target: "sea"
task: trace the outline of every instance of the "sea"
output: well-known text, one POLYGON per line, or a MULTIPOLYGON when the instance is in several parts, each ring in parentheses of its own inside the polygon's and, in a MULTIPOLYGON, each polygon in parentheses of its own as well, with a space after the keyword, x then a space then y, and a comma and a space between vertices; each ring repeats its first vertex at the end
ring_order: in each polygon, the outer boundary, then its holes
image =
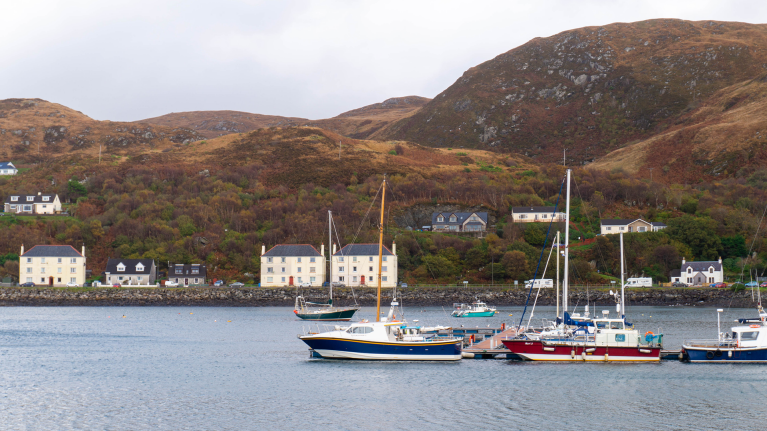
MULTIPOLYGON (((480 429, 484 430, 619 429, 762 429, 767 419, 767 365, 743 364, 693 364, 670 361, 650 364, 612 363, 538 363, 503 360, 467 359, 453 363, 405 362, 372 362, 313 359, 297 336, 311 326, 296 319, 289 307, 7 307, 0 309, 0 430, 393 430, 480 429)), ((677 350, 684 339, 717 337, 717 309, 704 307, 630 307, 626 316, 643 332, 663 333, 664 348, 677 350)), ((494 318, 456 319, 441 307, 405 307, 405 318, 423 325, 488 326, 519 324, 523 307, 502 307, 494 318)), ((739 317, 756 317, 756 309, 726 309, 721 315, 723 332, 739 317)), ((533 321, 554 316, 554 307, 537 307, 533 321)), ((359 318, 373 318, 375 309, 367 306, 357 313, 359 318)), ((592 311, 611 310, 615 316, 613 304, 592 311)))

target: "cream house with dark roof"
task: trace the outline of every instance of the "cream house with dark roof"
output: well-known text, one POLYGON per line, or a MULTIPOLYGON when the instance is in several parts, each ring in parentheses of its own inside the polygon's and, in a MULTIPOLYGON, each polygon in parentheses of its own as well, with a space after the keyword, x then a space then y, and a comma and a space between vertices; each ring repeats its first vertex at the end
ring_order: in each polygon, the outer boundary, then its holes
POLYGON ((664 229, 668 226, 661 222, 650 222, 640 219, 600 219, 601 229, 601 234, 604 235, 621 233, 640 232, 655 232, 664 229))
POLYGON ((4 212, 22 215, 51 214, 57 214, 61 212, 62 208, 61 203, 57 194, 45 194, 39 193, 35 195, 12 194, 6 197, 4 204, 4 212))
POLYGON ((308 282, 314 287, 322 286, 326 278, 326 262, 324 258, 324 243, 318 251, 314 246, 306 244, 279 244, 267 251, 262 245, 261 260, 261 287, 293 286, 308 282))
POLYGON ((723 282, 724 279, 723 272, 722 260, 720 256, 719 261, 710 261, 688 262, 683 258, 681 269, 671 271, 670 278, 670 282, 681 282, 690 285, 705 285, 723 282))
MULTIPOLYGON (((378 281, 379 255, 379 246, 376 242, 369 244, 349 244, 337 251, 333 245, 332 271, 332 282, 339 282, 349 286, 377 286, 378 281)), ((398 279, 398 265, 396 253, 396 244, 392 243, 391 250, 384 246, 381 267, 381 287, 395 287, 398 279)))
POLYGON ((19 268, 19 283, 35 283, 35 285, 44 285, 58 287, 63 287, 71 283, 83 286, 86 279, 86 269, 85 246, 80 253, 70 245, 35 245, 26 252, 22 244, 20 253, 19 268))
POLYGON ((112 285, 117 284, 130 286, 131 285, 153 285, 156 281, 156 267, 153 259, 108 259, 107 265, 104 274, 106 284, 112 285))
POLYGON ((554 222, 564 222, 566 217, 565 213, 556 211, 556 207, 536 206, 531 206, 527 207, 512 207, 512 220, 516 223, 539 222, 552 222, 552 218, 554 222))

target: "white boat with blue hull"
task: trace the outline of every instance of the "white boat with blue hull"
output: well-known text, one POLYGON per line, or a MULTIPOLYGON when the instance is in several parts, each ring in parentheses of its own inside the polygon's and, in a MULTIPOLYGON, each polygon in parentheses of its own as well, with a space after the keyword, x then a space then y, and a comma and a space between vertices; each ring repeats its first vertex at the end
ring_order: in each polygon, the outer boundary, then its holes
MULTIPOLYGON (((707 362, 720 362, 767 363, 767 314, 759 307, 759 319, 738 319, 742 323, 751 323, 747 325, 731 327, 732 333, 720 333, 717 340, 692 340, 683 342, 683 356, 692 363, 707 362)), ((720 309, 716 311, 720 313, 724 310, 720 309)))

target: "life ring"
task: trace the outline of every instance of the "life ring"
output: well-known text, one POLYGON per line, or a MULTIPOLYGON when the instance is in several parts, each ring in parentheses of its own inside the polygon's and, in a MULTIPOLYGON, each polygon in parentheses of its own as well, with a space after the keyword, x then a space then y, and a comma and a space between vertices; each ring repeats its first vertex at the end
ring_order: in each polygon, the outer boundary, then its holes
POLYGON ((654 336, 654 333, 652 331, 648 331, 643 335, 647 336, 649 335, 654 336))
POLYGON ((706 358, 710 360, 714 358, 714 352, 712 351, 707 351, 706 354, 706 358))
POLYGON ((722 355, 722 351, 718 349, 715 352, 715 356, 717 357, 721 357, 722 355))

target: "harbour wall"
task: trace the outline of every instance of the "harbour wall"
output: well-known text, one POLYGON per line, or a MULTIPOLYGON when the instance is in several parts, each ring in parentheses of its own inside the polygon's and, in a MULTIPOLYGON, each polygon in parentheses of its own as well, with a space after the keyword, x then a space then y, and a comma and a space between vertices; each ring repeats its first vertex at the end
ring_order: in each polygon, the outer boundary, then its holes
MULTIPOLYGON (((0 288, 0 306, 234 306, 293 306, 298 290, 293 288, 106 288, 0 288)), ((523 306, 528 298, 528 290, 522 288, 464 287, 412 287, 398 290, 401 303, 405 306, 451 306, 456 303, 480 300, 494 306, 523 306)), ((735 292, 728 289, 704 288, 636 288, 626 290, 627 305, 750 307, 755 305, 751 290, 735 292)), ((601 307, 614 306, 615 301, 606 289, 572 288, 569 300, 571 306, 582 306, 587 303, 601 307)), ((334 290, 335 305, 350 305, 356 303, 365 306, 376 305, 376 288, 338 288, 334 290)), ((327 299, 327 289, 300 289, 307 301, 321 301, 327 299)), ((537 305, 555 305, 557 293, 552 289, 541 290, 537 305)), ((383 289, 381 305, 388 308, 391 298, 391 289, 383 289)), ((535 290, 529 300, 531 306, 535 300, 535 290)))

